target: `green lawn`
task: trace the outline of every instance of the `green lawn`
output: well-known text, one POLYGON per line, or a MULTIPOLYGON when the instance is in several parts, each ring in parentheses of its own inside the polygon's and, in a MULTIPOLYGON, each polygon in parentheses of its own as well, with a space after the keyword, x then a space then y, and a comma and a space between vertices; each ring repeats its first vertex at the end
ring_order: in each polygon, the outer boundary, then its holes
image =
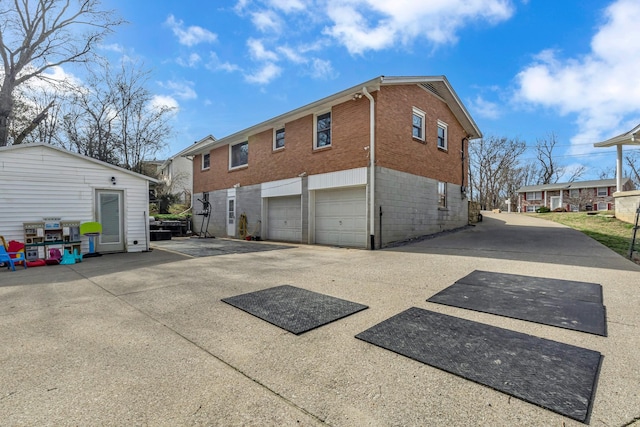
MULTIPOLYGON (((628 253, 631 241, 633 230, 633 224, 627 223, 614 218, 608 217, 603 214, 589 215, 585 212, 573 213, 565 212, 558 213, 551 212, 547 213, 528 214, 529 215, 563 224, 572 228, 580 231, 613 250, 624 257, 628 257, 628 253)), ((636 250, 640 250, 640 230, 636 240, 636 250)))

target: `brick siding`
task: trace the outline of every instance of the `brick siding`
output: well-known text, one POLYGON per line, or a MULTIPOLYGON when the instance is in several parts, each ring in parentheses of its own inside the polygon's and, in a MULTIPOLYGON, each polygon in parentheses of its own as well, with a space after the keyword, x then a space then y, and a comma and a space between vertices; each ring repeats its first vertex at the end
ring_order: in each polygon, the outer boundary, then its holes
MULTIPOLYGON (((225 145, 210 152, 210 169, 201 171, 201 155, 194 158, 194 193, 230 188, 236 184, 245 186, 295 177, 304 172, 308 175, 318 174, 369 166, 369 101, 365 96, 354 101, 350 100, 334 106, 332 110, 332 143, 330 147, 313 150, 314 118, 313 113, 285 124, 285 148, 273 151, 273 128, 249 137, 248 167, 229 171, 229 147, 225 145)), ((376 165, 453 184, 462 185, 462 177, 461 142, 465 135, 463 128, 442 100, 416 85, 400 85, 396 86, 385 86, 372 94, 376 102, 376 165), (412 110, 414 106, 426 112, 426 142, 419 142, 412 138, 412 110), (448 126, 448 149, 444 151, 437 148, 437 120, 445 122, 448 126)))

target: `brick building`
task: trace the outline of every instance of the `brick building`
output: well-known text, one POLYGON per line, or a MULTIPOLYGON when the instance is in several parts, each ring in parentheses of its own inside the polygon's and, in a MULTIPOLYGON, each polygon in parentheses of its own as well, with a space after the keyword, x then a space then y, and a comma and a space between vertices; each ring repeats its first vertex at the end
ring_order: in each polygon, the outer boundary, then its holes
POLYGON ((468 140, 481 137, 481 132, 444 76, 434 77, 379 77, 220 139, 206 137, 182 153, 193 157, 194 228, 196 232, 205 228, 211 235, 239 237, 243 234, 260 235, 262 239, 366 248, 379 248, 393 242, 467 225, 468 140))
MULTIPOLYGON (((615 202, 613 195, 616 191, 617 179, 598 180, 526 186, 518 189, 518 212, 536 212, 540 207, 545 206, 551 210, 562 209, 569 212, 588 211, 603 211, 614 210, 615 202)), ((622 178, 623 192, 634 189, 633 182, 628 178, 622 178)))

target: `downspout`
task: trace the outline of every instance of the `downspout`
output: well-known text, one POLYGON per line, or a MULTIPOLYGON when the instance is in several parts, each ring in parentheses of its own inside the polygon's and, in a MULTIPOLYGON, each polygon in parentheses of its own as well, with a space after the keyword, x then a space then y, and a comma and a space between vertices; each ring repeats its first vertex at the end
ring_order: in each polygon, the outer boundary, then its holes
POLYGON ((469 140, 468 137, 464 137, 461 141, 461 164, 462 162, 461 169, 461 187, 465 187, 465 182, 466 172, 465 163, 466 159, 465 154, 465 140, 468 143, 469 140))
POLYGON ((370 158, 369 183, 370 194, 369 198, 370 204, 369 213, 370 226, 369 224, 370 234, 370 250, 375 250, 375 101, 364 85, 361 92, 370 100, 370 137, 369 154, 370 158))

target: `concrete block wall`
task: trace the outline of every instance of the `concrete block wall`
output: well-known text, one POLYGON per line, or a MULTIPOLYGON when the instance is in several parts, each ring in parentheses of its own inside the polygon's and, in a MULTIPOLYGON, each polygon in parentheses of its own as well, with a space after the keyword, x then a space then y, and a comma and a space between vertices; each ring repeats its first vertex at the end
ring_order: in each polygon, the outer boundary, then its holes
POLYGON ((261 231, 262 209, 261 192, 261 185, 252 185, 245 187, 240 187, 236 189, 236 237, 243 237, 240 236, 238 227, 241 214, 245 214, 247 218, 247 233, 253 235, 256 230, 259 234, 261 231))
MULTIPOLYGON (((211 205, 211 210, 208 227, 206 231, 212 236, 218 237, 226 235, 226 208, 227 194, 226 190, 220 190, 218 191, 209 192, 209 202, 211 205)), ((200 233, 202 223, 208 220, 202 215, 197 215, 204 211, 203 205, 200 200, 204 200, 204 193, 197 193, 194 195, 193 214, 193 232, 196 234, 200 233)))
POLYGON ((636 211, 640 205, 640 190, 635 190, 633 191, 629 191, 617 192, 613 194, 615 201, 615 217, 623 222, 634 223, 636 211))
POLYGON ((447 184, 447 209, 438 209, 438 199, 437 180, 422 177, 390 169, 377 167, 376 172, 376 247, 385 246, 391 243, 404 240, 462 227, 468 224, 468 208, 467 199, 462 197, 459 184, 447 184), (382 233, 380 229, 379 207, 382 207, 382 233))

